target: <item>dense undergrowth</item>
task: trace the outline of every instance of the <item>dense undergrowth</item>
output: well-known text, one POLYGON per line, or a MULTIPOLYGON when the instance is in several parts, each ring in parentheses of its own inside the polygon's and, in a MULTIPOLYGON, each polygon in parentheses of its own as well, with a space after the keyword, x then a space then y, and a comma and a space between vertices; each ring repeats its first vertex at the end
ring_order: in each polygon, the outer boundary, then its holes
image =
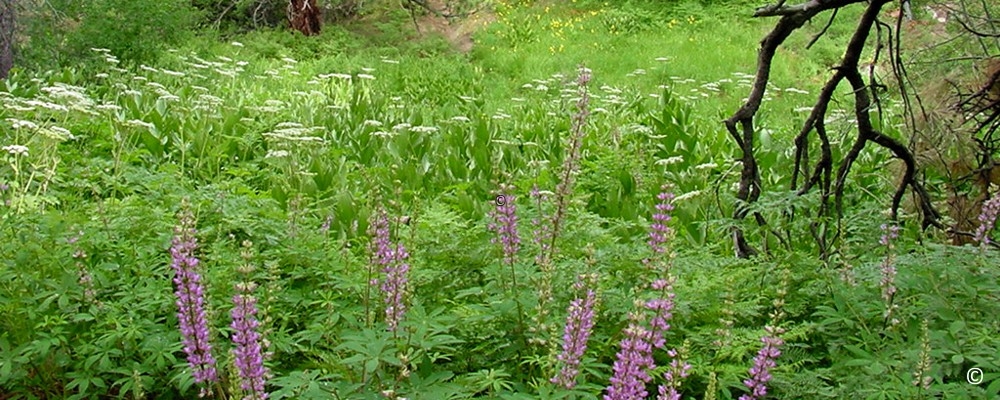
MULTIPOLYGON (((0 398, 194 398, 201 389, 216 397, 253 396, 253 386, 239 387, 248 355, 234 356, 232 338, 247 337, 247 320, 258 319, 268 398, 622 398, 621 371, 631 362, 649 396, 675 389, 681 398, 732 399, 766 384, 768 398, 991 398, 1000 394, 1000 283, 996 252, 988 247, 952 247, 907 219, 890 223, 883 211, 894 180, 888 155, 866 152, 850 180, 844 238, 832 260, 818 260, 806 218, 772 227, 738 223, 771 253, 751 261, 732 258, 731 241, 735 149, 719 121, 738 106, 750 85, 755 46, 767 25, 732 14, 741 7, 689 2, 662 8, 631 2, 619 5, 583 1, 571 5, 502 3, 468 56, 445 50, 440 40, 410 43, 402 50, 330 25, 320 37, 291 39, 286 32, 254 32, 222 41, 202 38, 158 55, 153 65, 127 65, 108 49, 91 49, 86 66, 47 71, 16 71, 0 91, 4 160, 0 168, 0 261, 0 398), (198 328, 178 319, 177 293, 203 293, 205 330, 219 378, 216 384, 197 384, 182 341, 198 328), (255 297, 257 314, 232 305, 241 296, 255 297), (986 372, 977 386, 966 381, 973 367, 986 372), (649 352, 620 352, 652 338, 649 352), (638 356, 650 357, 656 367, 645 371, 638 356)), ((771 187, 786 185, 790 175, 789 140, 836 50, 822 45, 808 52, 789 46, 761 115, 760 163, 771 187)), ((769 192, 756 207, 772 221, 784 221, 785 210, 812 206, 818 199, 769 192)), ((841 111, 827 129, 846 133, 852 122, 841 111)), ((385 31, 406 27, 407 16, 395 15, 385 31)), ((847 32, 835 24, 831 37, 847 32)))

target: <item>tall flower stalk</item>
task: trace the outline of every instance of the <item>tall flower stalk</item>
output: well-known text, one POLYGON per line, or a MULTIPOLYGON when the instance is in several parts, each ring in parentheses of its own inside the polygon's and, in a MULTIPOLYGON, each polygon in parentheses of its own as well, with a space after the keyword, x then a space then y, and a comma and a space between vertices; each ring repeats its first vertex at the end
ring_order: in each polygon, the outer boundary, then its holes
POLYGON ((407 260, 410 256, 402 244, 396 244, 391 241, 391 232, 389 218, 385 210, 380 208, 376 210, 374 218, 369 228, 369 233, 373 236, 370 248, 371 254, 371 268, 379 270, 382 274, 381 280, 369 277, 371 286, 378 286, 383 295, 385 310, 384 315, 389 331, 395 333, 406 311, 405 295, 408 278, 409 265, 407 260))
POLYGON ((749 394, 742 395, 738 400, 757 400, 765 397, 767 393, 767 384, 772 378, 771 371, 776 365, 776 360, 781 354, 780 348, 784 343, 780 336, 784 331, 779 325, 785 314, 783 309, 788 288, 790 284, 790 270, 785 268, 781 271, 782 277, 773 304, 774 308, 769 314, 771 321, 765 328, 765 334, 761 340, 763 345, 755 357, 753 364, 749 370, 749 377, 744 381, 744 385, 750 390, 749 394))
POLYGON ((603 400, 634 400, 645 399, 648 394, 645 386, 651 379, 649 372, 656 366, 652 355, 653 351, 651 340, 651 333, 644 325, 641 311, 630 313, 630 322, 624 332, 625 336, 620 343, 620 347, 613 365, 613 374, 603 400))
POLYGON ((264 355, 262 344, 262 338, 258 331, 260 324, 257 318, 257 299, 254 294, 256 286, 248 277, 255 270, 251 260, 252 256, 251 250, 252 244, 246 240, 243 244, 243 256, 245 263, 237 269, 244 279, 235 285, 237 294, 233 298, 234 307, 231 312, 233 334, 232 339, 234 346, 232 351, 240 382, 240 388, 244 395, 243 400, 262 400, 268 397, 265 388, 266 376, 269 370, 263 365, 264 355))
POLYGON ((385 275, 381 288, 385 296, 385 316, 389 331, 396 332, 400 323, 404 317, 407 307, 405 300, 406 286, 408 282, 409 263, 407 261, 409 255, 402 244, 397 244, 392 253, 392 262, 383 271, 385 275))
POLYGON ((572 194, 575 176, 579 167, 579 161, 581 156, 583 140, 586 134, 585 128, 588 117, 590 113, 589 104, 590 99, 587 87, 591 79, 591 73, 590 69, 580 66, 577 82, 579 99, 576 104, 577 111, 572 118, 570 138, 567 155, 563 162, 560 179, 555 192, 555 209, 550 221, 551 231, 548 237, 548 253, 546 257, 550 260, 554 256, 555 242, 559 235, 565 215, 569 205, 569 199, 572 194))
POLYGON ((586 134, 585 126, 590 113, 589 108, 590 97, 587 88, 591 78, 591 70, 582 66, 578 70, 577 84, 579 96, 576 105, 577 110, 572 118, 570 135, 566 157, 563 161, 559 182, 554 193, 555 201, 553 214, 549 216, 543 215, 541 206, 542 200, 541 192, 535 187, 532 191, 532 196, 539 204, 539 217, 535 222, 536 230, 535 241, 539 246, 539 254, 535 257, 541 273, 538 282, 538 302, 532 331, 542 337, 532 338, 532 342, 541 345, 549 344, 548 338, 556 336, 556 325, 548 322, 549 308, 553 296, 551 285, 554 269, 553 260, 556 250, 556 243, 562 228, 564 219, 569 207, 569 201, 572 195, 574 180, 579 167, 583 141, 586 134))
POLYGON ((499 244, 502 251, 502 262, 509 270, 511 283, 509 289, 510 298, 514 300, 516 306, 519 337, 523 333, 524 327, 522 306, 517 294, 518 287, 516 269, 517 254, 521 247, 521 241, 518 229, 518 220, 516 204, 516 197, 512 195, 516 187, 508 184, 501 184, 497 193, 496 207, 491 213, 493 220, 487 227, 496 233, 496 237, 490 240, 495 244, 499 244))
MULTIPOLYGON (((183 199, 179 216, 179 225, 176 227, 171 249, 172 265, 175 275, 173 279, 178 310, 177 315, 184 348, 195 383, 201 385, 217 382, 218 377, 209 336, 209 331, 205 309, 204 289, 199 271, 199 259, 194 255, 197 245, 194 217, 190 209, 187 199, 183 199)), ((200 394, 206 395, 208 391, 204 386, 200 394)))
POLYGON ((489 224, 488 228, 496 233, 496 237, 490 240, 495 244, 499 243, 502 250, 503 258, 503 263, 510 268, 512 284, 512 291, 516 289, 516 279, 514 267, 521 244, 520 236, 518 230, 518 217, 516 211, 516 199, 511 193, 516 189, 513 185, 501 184, 497 195, 496 208, 490 213, 494 221, 489 224))
POLYGON ((587 348, 587 344, 594 326, 595 309, 597 301, 597 295, 592 286, 596 284, 597 275, 580 275, 573 288, 580 292, 584 292, 583 297, 577 296, 570 304, 563 337, 562 351, 556 358, 562 365, 560 372, 549 381, 570 390, 576 385, 576 378, 580 371, 580 363, 587 348))
POLYGON ((765 328, 768 333, 761 340, 764 344, 755 357, 753 365, 749 370, 750 377, 743 382, 750 389, 750 393, 740 396, 739 400, 755 400, 764 398, 767 393, 767 383, 773 378, 770 372, 776 365, 775 361, 781 354, 779 347, 784 343, 779 336, 780 332, 780 328, 769 326, 765 328))
POLYGON ((535 280, 535 284, 538 298, 534 314, 532 318, 532 324, 529 331, 535 336, 529 339, 529 343, 541 346, 546 345, 550 336, 554 336, 554 325, 548 325, 549 303, 553 300, 552 285, 553 272, 554 267, 549 257, 551 238, 553 234, 552 228, 549 224, 550 217, 545 214, 544 204, 548 193, 541 191, 536 184, 529 193, 535 204, 538 216, 531 221, 533 228, 533 239, 538 251, 535 261, 539 268, 540 273, 535 280))
POLYGON ((880 282, 880 286, 882 290, 882 297, 886 305, 886 309, 884 313, 885 325, 888 326, 890 322, 895 325, 897 321, 893 318, 894 302, 894 296, 896 292, 895 282, 896 270, 894 263, 894 245, 893 241, 898 238, 898 233, 899 227, 895 225, 888 225, 884 224, 880 226, 883 233, 880 239, 880 244, 885 247, 885 255, 881 263, 880 268, 881 277, 880 282))
MULTIPOLYGON (((665 333, 670 329, 670 322, 674 305, 673 278, 670 274, 671 255, 666 246, 672 231, 666 224, 672 219, 669 213, 674 208, 670 202, 674 198, 667 185, 663 185, 661 189, 651 225, 648 243, 652 256, 644 262, 650 268, 654 280, 648 286, 657 295, 652 299, 640 304, 640 310, 630 315, 630 323, 623 338, 613 366, 613 374, 604 400, 622 400, 645 399, 648 393, 645 386, 652 378, 650 374, 655 367, 653 355, 654 349, 663 349, 666 345, 665 333), (644 321, 643 312, 652 314, 647 328, 644 321)), ((690 367, 677 357, 677 350, 669 350, 668 354, 677 362, 672 364, 677 372, 668 376, 668 384, 660 388, 660 394, 666 398, 675 398, 680 382, 690 367)))

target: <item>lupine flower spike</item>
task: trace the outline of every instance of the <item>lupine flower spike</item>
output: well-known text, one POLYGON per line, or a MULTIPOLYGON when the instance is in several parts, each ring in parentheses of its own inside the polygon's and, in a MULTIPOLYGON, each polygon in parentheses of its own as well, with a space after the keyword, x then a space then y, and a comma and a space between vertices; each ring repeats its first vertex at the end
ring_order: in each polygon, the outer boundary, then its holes
POLYGON ((613 374, 610 380, 610 385, 603 396, 603 400, 628 400, 645 399, 647 395, 646 385, 651 379, 649 373, 655 366, 652 354, 653 350, 650 340, 651 332, 643 326, 641 312, 632 312, 629 325, 625 330, 625 336, 622 340, 613 367, 613 374))
POLYGON ((780 328, 774 328, 770 326, 765 328, 768 334, 764 336, 761 340, 764 344, 754 359, 754 363, 749 371, 750 377, 743 381, 751 393, 740 396, 739 400, 756 400, 764 398, 767 393, 767 383, 773 378, 769 371, 776 366, 775 359, 781 355, 779 347, 784 343, 778 335, 781 333, 780 328))
POLYGON ((503 251, 503 257, 504 264, 511 265, 515 263, 517 253, 520 249, 520 237, 518 231, 518 218, 516 212, 515 197, 510 194, 515 188, 513 185, 501 185, 497 196, 496 207, 491 214, 495 222, 487 226, 498 235, 492 239, 492 243, 500 243, 503 251))
MULTIPOLYGON (((197 244, 195 236, 194 219, 186 199, 182 203, 179 215, 179 225, 175 230, 175 234, 170 251, 172 258, 172 267, 175 273, 173 281, 175 285, 177 301, 179 325, 183 340, 183 347, 196 384, 204 384, 217 382, 218 378, 210 341, 205 309, 204 290, 198 270, 199 260, 194 254, 197 244)), ((201 392, 203 396, 209 392, 204 387, 201 392)))
MULTIPOLYGON (((622 400, 645 399, 648 393, 645 386, 652 378, 650 374, 655 367, 653 350, 665 348, 665 334, 670 328, 669 321, 672 317, 674 295, 672 291, 672 279, 669 275, 669 265, 667 260, 660 258, 667 253, 665 244, 669 236, 670 231, 666 224, 670 219, 668 212, 673 209, 670 203, 672 196, 664 185, 663 192, 657 197, 660 201, 651 226, 649 242, 654 258, 658 260, 654 271, 664 275, 655 279, 649 286, 658 296, 645 302, 638 301, 638 308, 653 314, 648 329, 643 324, 642 310, 632 314, 613 367, 613 376, 603 400, 622 400)), ((679 384, 670 382, 668 388, 663 389, 662 396, 671 396, 671 391, 679 384)), ((674 365, 681 370, 687 370, 682 364, 674 365)))
POLYGON ((880 266, 881 275, 880 286, 882 289, 882 297, 886 305, 885 318, 887 322, 891 321, 895 323, 895 319, 891 319, 894 306, 893 301, 896 290, 894 282, 896 274, 893 257, 893 242, 898 236, 899 227, 895 225, 889 226, 884 224, 880 226, 883 233, 880 239, 880 244, 886 248, 886 254, 880 266))
POLYGON ((982 208, 981 213, 978 217, 980 224, 975 233, 975 240, 980 243, 981 249, 985 250, 986 245, 990 244, 989 232, 993 229, 997 220, 998 214, 1000 214, 1000 195, 995 195, 994 197, 984 203, 982 208))
MULTIPOLYGON (((240 387, 245 395, 243 400, 264 400, 269 396, 265 391, 265 378, 268 373, 267 369, 263 364, 264 353, 261 344, 261 335, 257 332, 260 325, 257 316, 257 300, 253 293, 256 285, 247 279, 243 282, 237 283, 236 288, 237 293, 233 298, 234 307, 231 312, 234 347, 232 351, 240 380, 240 387)), ((252 244, 247 241, 243 243, 245 264, 239 268, 240 274, 247 278, 254 268, 251 262, 250 248, 252 244)))
MULTIPOLYGON (((384 209, 378 209, 369 231, 374 235, 371 248, 374 266, 380 268, 384 276, 379 287, 384 296, 385 310, 385 318, 389 331, 395 332, 406 311, 405 294, 409 265, 406 260, 410 257, 402 244, 395 244, 391 243, 389 219, 384 209)), ((373 279, 370 284, 378 285, 380 281, 373 279)))
MULTIPOLYGON (((567 389, 572 389, 576 384, 576 378, 579 373, 580 364, 587 347, 587 343, 594 327, 595 305, 597 301, 596 291, 585 283, 585 276, 580 276, 574 286, 577 291, 585 291, 584 296, 575 298, 570 304, 563 337, 562 352, 556 357, 563 365, 557 375, 551 379, 551 382, 567 389)), ((596 280, 596 276, 591 276, 590 280, 596 280)))

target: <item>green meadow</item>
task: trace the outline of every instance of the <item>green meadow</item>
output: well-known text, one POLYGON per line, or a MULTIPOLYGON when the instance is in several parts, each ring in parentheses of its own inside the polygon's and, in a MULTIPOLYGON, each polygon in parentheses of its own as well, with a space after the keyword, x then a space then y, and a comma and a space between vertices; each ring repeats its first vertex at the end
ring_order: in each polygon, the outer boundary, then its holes
MULTIPOLYGON (((0 86, 0 399, 264 399, 663 399, 994 398, 1000 395, 1000 276, 996 247, 978 242, 957 247, 941 229, 921 229, 917 212, 907 201, 895 222, 888 211, 901 167, 889 152, 873 146, 863 151, 847 180, 842 221, 800 212, 818 206, 819 195, 790 193, 795 137, 842 52, 862 7, 846 7, 821 40, 805 49, 827 20, 811 21, 779 50, 756 126, 763 195, 753 206, 770 224, 734 219, 741 152, 722 122, 740 107, 753 84, 758 47, 776 19, 751 17, 756 2, 497 1, 463 20, 472 49, 463 52, 446 33, 416 33, 410 13, 394 4, 377 3, 355 20, 325 24, 321 34, 309 38, 280 27, 246 31, 201 26, 160 44, 146 35, 139 53, 121 37, 52 54, 50 64, 25 60, 0 86), (841 225, 831 257, 821 258, 811 230, 819 223, 841 225), (733 257, 735 227, 763 252, 750 260, 733 257), (623 389, 628 368, 636 371, 635 394, 623 389)), ((852 92, 842 83, 826 125, 836 154, 847 153, 854 135, 852 92)), ((905 140, 899 99, 885 99, 886 134, 905 140)), ((996 236, 992 219, 981 229, 996 236)))

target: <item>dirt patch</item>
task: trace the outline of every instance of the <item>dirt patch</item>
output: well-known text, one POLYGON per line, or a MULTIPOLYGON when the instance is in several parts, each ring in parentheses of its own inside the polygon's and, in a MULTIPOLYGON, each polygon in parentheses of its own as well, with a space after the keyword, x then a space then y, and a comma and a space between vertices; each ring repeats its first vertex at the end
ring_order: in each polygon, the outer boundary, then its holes
MULTIPOLYGON (((429 13, 416 19, 416 24, 419 35, 423 38, 429 34, 441 34, 458 52, 467 53, 475 46, 471 35, 480 28, 496 20, 495 14, 488 10, 481 10, 468 17, 451 19, 444 18, 433 13, 429 13)), ((428 4, 432 7, 445 13, 449 12, 441 0, 429 0, 428 4)))

